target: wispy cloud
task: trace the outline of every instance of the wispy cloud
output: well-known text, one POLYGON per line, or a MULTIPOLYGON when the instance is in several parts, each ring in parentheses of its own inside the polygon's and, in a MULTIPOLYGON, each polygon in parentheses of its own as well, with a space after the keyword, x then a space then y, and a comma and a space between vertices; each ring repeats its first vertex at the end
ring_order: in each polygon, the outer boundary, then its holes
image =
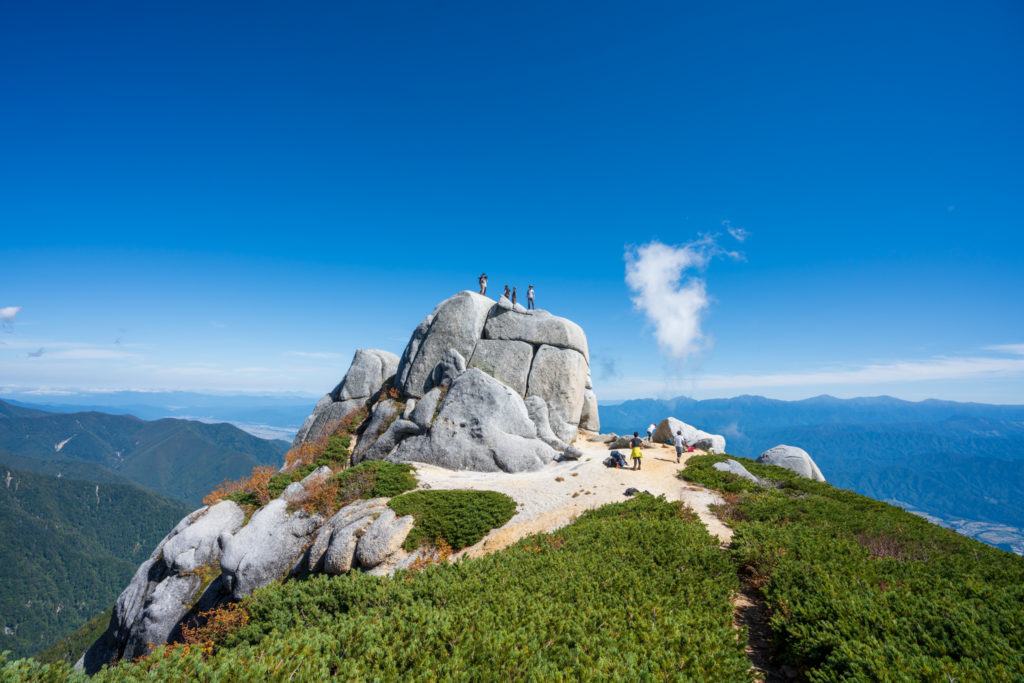
POLYGON ((134 355, 120 350, 97 348, 79 348, 61 351, 47 355, 48 358, 59 360, 111 360, 133 358, 134 355))
POLYGON ((683 361, 691 354, 706 348, 707 340, 701 328, 702 318, 709 304, 705 280, 700 276, 714 257, 724 257, 742 261, 742 254, 722 248, 717 241, 718 235, 704 235, 695 241, 677 246, 667 245, 657 241, 628 249, 624 257, 626 262, 626 284, 634 294, 632 301, 637 309, 643 312, 655 330, 655 337, 661 347, 672 357, 683 361))
POLYGON ((209 323, 211 327, 218 328, 222 329, 227 327, 227 325, 223 323, 215 321, 210 321, 210 323, 209 323))
POLYGON ((29 352, 25 355, 30 358, 37 358, 42 356, 45 352, 44 348, 40 347, 35 351, 29 352))
POLYGON ((995 345, 984 347, 988 350, 1024 356, 1024 344, 1006 344, 1002 345, 995 345))
POLYGON ((912 386, 918 382, 987 380, 1002 378, 1024 377, 1024 357, 1003 357, 975 355, 967 357, 948 357, 938 356, 929 358, 826 368, 817 368, 802 372, 733 374, 706 374, 668 382, 662 377, 641 378, 634 376, 602 387, 604 395, 627 397, 644 397, 658 395, 677 395, 681 393, 698 393, 706 395, 767 392, 812 386, 817 392, 841 393, 842 388, 887 385, 912 386))
POLYGON ((748 231, 740 227, 732 226, 730 220, 723 220, 722 225, 733 238, 742 243, 750 234, 748 231))
POLYGON ((13 324, 16 316, 20 311, 23 308, 19 306, 9 306, 0 308, 0 326, 7 327, 13 324))
POLYGON ((294 351, 287 351, 282 355, 295 357, 315 359, 338 359, 342 357, 341 354, 332 352, 316 352, 294 351))

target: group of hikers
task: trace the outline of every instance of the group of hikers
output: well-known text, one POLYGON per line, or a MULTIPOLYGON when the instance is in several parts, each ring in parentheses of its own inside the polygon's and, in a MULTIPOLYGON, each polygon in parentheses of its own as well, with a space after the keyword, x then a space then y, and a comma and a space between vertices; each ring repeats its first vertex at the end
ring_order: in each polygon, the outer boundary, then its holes
MULTIPOLYGON (((503 296, 509 299, 514 306, 517 301, 517 290, 515 286, 510 289, 508 285, 504 285, 504 289, 503 296)), ((535 309, 534 299, 535 301, 535 291, 532 284, 528 286, 527 297, 527 310, 535 309)), ((486 273, 482 273, 478 278, 479 292, 482 295, 486 295, 488 279, 486 273)))
MULTIPOLYGON (((642 448, 644 443, 635 430, 629 444, 631 448, 632 470, 641 470, 643 457, 642 448)), ((677 463, 681 463, 681 457, 684 450, 693 451, 692 447, 687 446, 681 430, 677 430, 673 438, 677 459, 677 463)), ((611 455, 614 467, 626 469, 627 465, 624 457, 618 450, 612 450, 611 455)), ((653 444, 653 436, 657 427, 652 423, 647 429, 647 445, 653 444)))

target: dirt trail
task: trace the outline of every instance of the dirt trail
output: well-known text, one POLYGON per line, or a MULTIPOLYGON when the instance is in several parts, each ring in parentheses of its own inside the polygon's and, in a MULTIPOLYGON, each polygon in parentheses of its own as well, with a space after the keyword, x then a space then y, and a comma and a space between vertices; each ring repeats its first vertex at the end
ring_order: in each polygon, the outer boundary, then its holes
POLYGON ((475 557, 502 549, 531 534, 551 531, 570 523, 583 512, 609 503, 627 500, 624 491, 630 487, 656 495, 664 495, 667 500, 683 501, 696 512, 711 534, 725 544, 731 539, 732 532, 711 513, 708 506, 722 501, 716 493, 678 479, 675 474, 684 467, 688 454, 684 454, 682 463, 676 463, 674 448, 662 444, 645 448, 642 469, 638 471, 608 468, 603 463, 609 452, 602 443, 589 442, 581 438, 573 444, 584 453, 579 460, 553 463, 539 471, 513 474, 455 471, 416 462, 418 480, 434 489, 473 489, 497 491, 511 496, 519 505, 517 512, 505 526, 492 532, 479 542, 454 556, 475 557))

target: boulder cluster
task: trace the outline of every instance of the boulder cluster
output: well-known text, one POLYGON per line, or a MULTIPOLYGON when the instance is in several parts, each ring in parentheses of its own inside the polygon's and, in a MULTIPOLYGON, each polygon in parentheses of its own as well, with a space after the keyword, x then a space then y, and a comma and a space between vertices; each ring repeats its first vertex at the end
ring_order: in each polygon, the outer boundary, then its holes
POLYGON ((295 446, 324 437, 350 412, 367 405, 370 412, 353 455, 353 463, 371 460, 430 463, 454 469, 515 472, 534 470, 565 454, 580 429, 597 431, 600 427, 596 399, 590 377, 588 344, 583 330, 573 322, 541 310, 528 310, 502 297, 498 302, 465 290, 442 302, 416 327, 401 357, 380 350, 359 350, 342 382, 320 400, 295 437, 295 446))
POLYGON ((345 506, 329 518, 291 508, 305 500, 308 489, 331 473, 325 466, 289 486, 280 497, 262 506, 246 523, 244 510, 230 499, 199 509, 182 519, 144 561, 117 600, 107 631, 88 649, 76 665, 91 674, 106 664, 147 654, 153 645, 182 640, 182 629, 198 621, 202 613, 246 596, 255 590, 285 577, 321 573, 339 575, 357 569, 373 574, 385 574, 407 566, 433 551, 426 548, 408 554, 401 547, 414 523, 413 516, 398 517, 383 498, 360 500, 345 506))

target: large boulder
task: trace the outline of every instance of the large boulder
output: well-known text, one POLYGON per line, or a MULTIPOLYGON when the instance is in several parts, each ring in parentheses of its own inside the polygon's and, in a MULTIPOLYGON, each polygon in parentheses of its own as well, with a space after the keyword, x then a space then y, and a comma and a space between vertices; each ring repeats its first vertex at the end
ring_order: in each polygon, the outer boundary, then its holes
POLYGON ((168 570, 177 573, 190 572, 214 562, 220 557, 219 537, 225 533, 232 534, 241 527, 245 519, 245 513, 234 501, 223 501, 210 507, 193 522, 162 544, 161 560, 168 570))
POLYGON ((724 436, 709 433, 698 429, 673 417, 667 417, 659 423, 653 436, 654 441, 660 443, 673 443, 674 437, 677 431, 681 431, 686 444, 709 452, 724 453, 726 449, 726 442, 724 436))
POLYGON ((357 543, 355 553, 355 558, 358 562, 359 566, 365 569, 371 569, 379 565, 392 554, 399 550, 413 526, 415 520, 412 515, 398 517, 392 509, 386 509, 367 529, 357 543))
POLYGON ((365 399, 379 392, 385 381, 396 374, 399 361, 399 357, 391 352, 374 349, 358 349, 344 378, 330 394, 334 401, 341 401, 357 398, 365 399))
POLYGON ((525 399, 524 403, 527 409, 529 417, 536 427, 538 438, 546 443, 557 451, 564 451, 568 444, 562 441, 556 436, 551 428, 547 403, 540 396, 530 396, 525 399))
POLYGON ((483 330, 483 338, 488 339, 511 340, 522 341, 535 346, 544 345, 573 350, 581 354, 589 365, 589 354, 586 337, 582 329, 576 323, 541 310, 521 312, 500 306, 495 306, 491 310, 483 330))
POLYGON ((435 387, 426 393, 416 404, 409 416, 409 420, 417 425, 422 429, 428 428, 432 423, 442 397, 442 389, 435 387))
POLYGON ((584 392, 584 398, 579 427, 582 429, 593 432, 599 432, 600 428, 600 424, 596 394, 591 389, 587 388, 584 392))
POLYGON ((288 513, 288 505, 283 499, 279 498, 272 501, 255 513, 248 523, 232 536, 222 536, 223 553, 221 557, 221 567, 226 586, 234 599, 241 599, 255 590, 284 576, 302 553, 306 544, 324 521, 319 515, 310 515, 301 510, 292 513, 288 513))
POLYGON ((586 359, 578 351, 545 345, 539 349, 534 357, 528 381, 527 396, 540 396, 548 405, 551 427, 556 436, 565 443, 572 443, 576 436, 583 409, 586 375, 588 369, 586 359))
POLYGON ((445 353, 434 369, 432 376, 432 385, 436 387, 448 384, 466 369, 466 360, 456 349, 450 348, 445 353))
POLYGON ((369 450, 386 431, 393 422, 397 420, 401 412, 400 405, 391 399, 387 399, 374 404, 369 417, 362 427, 354 450, 351 457, 351 461, 353 465, 357 464, 363 461, 365 453, 369 450))
POLYGON ((232 501, 224 501, 214 506, 201 508, 183 518, 157 546, 146 561, 139 566, 128 585, 117 599, 107 630, 88 649, 75 665, 90 674, 121 658, 133 659, 149 652, 153 643, 162 643, 178 626, 200 594, 202 582, 194 569, 215 563, 221 556, 220 536, 235 531, 245 519, 241 509, 232 501))
POLYGON ((396 386, 405 393, 416 398, 421 397, 434 386, 433 381, 433 371, 449 349, 454 349, 464 358, 471 357, 477 342, 480 338, 487 316, 494 304, 490 298, 468 291, 463 291, 442 302, 434 312, 417 327, 400 362, 396 379, 396 386))
POLYGON ((556 451, 537 437, 537 430, 521 397, 507 386, 478 369, 470 368, 456 379, 443 400, 427 434, 406 438, 386 459, 396 462, 424 462, 452 469, 516 472, 534 470, 552 461, 557 455, 556 451))
POLYGON ((758 484, 762 484, 761 480, 747 470, 742 464, 735 460, 731 459, 715 463, 714 462, 713 469, 724 472, 728 472, 758 484))
POLYGON ((332 574, 347 573, 350 569, 356 542, 371 522, 387 508, 386 499, 377 498, 368 500, 358 500, 342 508, 321 527, 314 542, 306 553, 306 571, 310 573, 322 572, 332 574), (348 546, 347 559, 343 557, 348 546))
POLYGON ((533 353, 533 347, 528 343, 522 341, 481 339, 477 344, 468 365, 478 368, 507 385, 522 396, 526 394, 528 380, 533 353))
POLYGON ((785 445, 778 445, 764 452, 757 458, 756 462, 763 464, 783 467, 792 471, 802 477, 825 483, 826 480, 819 468, 807 452, 801 448, 785 445))

